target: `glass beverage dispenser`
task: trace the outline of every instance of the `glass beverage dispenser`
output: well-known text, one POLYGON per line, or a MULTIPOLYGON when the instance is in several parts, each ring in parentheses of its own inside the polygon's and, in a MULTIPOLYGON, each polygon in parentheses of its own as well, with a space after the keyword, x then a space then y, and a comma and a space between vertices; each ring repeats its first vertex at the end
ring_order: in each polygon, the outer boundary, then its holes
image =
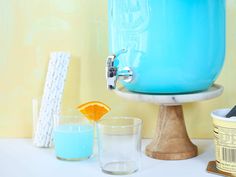
POLYGON ((108 57, 107 64, 107 84, 110 89, 116 88, 116 81, 119 79, 126 88, 130 91, 145 93, 186 93, 200 91, 208 89, 216 79, 220 72, 224 62, 225 50, 225 0, 108 0, 109 6, 109 49, 114 55, 108 57))

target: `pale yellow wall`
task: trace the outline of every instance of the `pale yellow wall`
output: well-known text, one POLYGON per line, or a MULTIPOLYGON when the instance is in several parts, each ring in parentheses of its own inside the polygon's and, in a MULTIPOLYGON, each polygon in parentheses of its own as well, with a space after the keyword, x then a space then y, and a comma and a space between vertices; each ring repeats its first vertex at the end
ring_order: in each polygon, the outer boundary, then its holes
MULTIPOLYGON (((33 97, 40 98, 42 91, 49 58, 49 52, 57 50, 64 50, 72 52, 72 59, 66 84, 63 100, 63 113, 67 114, 78 113, 72 109, 76 104, 85 102, 91 100, 99 100, 104 102, 111 106, 112 110, 110 115, 124 115, 141 117, 144 121, 143 137, 152 137, 156 123, 157 106, 144 103, 139 103, 128 101, 118 97, 114 93, 107 91, 104 76, 104 62, 108 52, 107 43, 108 39, 107 32, 107 0, 0 0, 0 136, 5 137, 30 137, 32 129, 32 120, 31 101, 33 97)), ((218 83, 224 85, 225 89, 223 96, 210 101, 188 104, 184 105, 187 128, 191 137, 207 138, 212 136, 211 132, 212 128, 210 112, 217 108, 233 106, 236 102, 236 61, 235 57, 236 47, 236 0, 227 0, 227 57, 224 68, 217 82, 218 83)))

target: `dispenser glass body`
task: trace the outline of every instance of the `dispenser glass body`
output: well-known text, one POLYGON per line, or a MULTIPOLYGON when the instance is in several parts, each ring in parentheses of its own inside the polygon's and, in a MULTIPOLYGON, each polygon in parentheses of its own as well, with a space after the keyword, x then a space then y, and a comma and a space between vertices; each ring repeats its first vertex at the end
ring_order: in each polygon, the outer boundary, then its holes
POLYGON ((132 71, 132 81, 126 82, 121 80, 122 84, 131 91, 146 93, 184 93, 200 91, 207 89, 213 84, 220 72, 224 62, 225 52, 225 0, 126 0, 108 0, 109 32, 109 49, 111 54, 124 49, 128 51, 121 55, 117 58, 119 64, 118 68, 122 68, 129 67, 132 71))

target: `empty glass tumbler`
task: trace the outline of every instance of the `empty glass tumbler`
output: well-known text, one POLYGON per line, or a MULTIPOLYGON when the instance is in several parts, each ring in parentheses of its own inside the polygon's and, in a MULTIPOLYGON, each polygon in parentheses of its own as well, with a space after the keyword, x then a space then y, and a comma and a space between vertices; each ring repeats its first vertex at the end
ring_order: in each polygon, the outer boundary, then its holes
POLYGON ((115 174, 119 175, 126 174, 130 174, 137 171, 140 165, 141 149, 141 134, 142 120, 137 118, 127 117, 116 117, 112 118, 109 118, 101 120, 97 124, 98 141, 99 159, 100 165, 103 172, 110 174, 115 174))

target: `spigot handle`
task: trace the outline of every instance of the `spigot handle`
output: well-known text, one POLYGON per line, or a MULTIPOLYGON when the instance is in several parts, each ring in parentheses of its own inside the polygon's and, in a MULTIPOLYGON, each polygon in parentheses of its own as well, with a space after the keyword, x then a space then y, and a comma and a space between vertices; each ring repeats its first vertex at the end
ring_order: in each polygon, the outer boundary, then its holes
POLYGON ((110 55, 112 56, 108 56, 107 59, 106 73, 107 85, 108 89, 114 89, 117 81, 117 76, 116 78, 117 73, 117 69, 114 65, 114 61, 116 57, 115 55, 110 55))
POLYGON ((132 79, 132 72, 130 68, 128 67, 126 67, 118 72, 118 67, 115 63, 116 58, 120 56, 122 54, 127 52, 127 50, 126 49, 122 49, 115 54, 107 57, 106 68, 106 73, 107 85, 108 89, 114 89, 116 88, 116 84, 119 77, 121 77, 125 80, 123 81, 130 82, 132 79))

